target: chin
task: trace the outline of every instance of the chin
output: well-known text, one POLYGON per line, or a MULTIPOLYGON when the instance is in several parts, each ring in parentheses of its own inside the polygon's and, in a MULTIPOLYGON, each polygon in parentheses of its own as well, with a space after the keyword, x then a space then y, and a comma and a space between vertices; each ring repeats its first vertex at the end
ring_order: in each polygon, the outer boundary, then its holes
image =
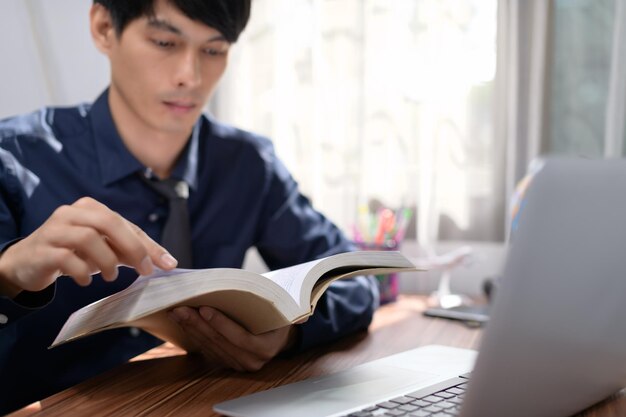
POLYGON ((174 134, 190 134, 194 127, 195 123, 184 123, 186 124, 178 123, 169 123, 165 124, 161 122, 157 127, 160 131, 169 133, 174 134))
POLYGON ((165 133, 178 134, 184 133, 189 134, 192 130, 196 123, 200 115, 198 114, 196 115, 189 115, 183 118, 179 117, 172 117, 168 115, 163 115, 163 117, 159 118, 153 120, 153 126, 158 130, 165 133))

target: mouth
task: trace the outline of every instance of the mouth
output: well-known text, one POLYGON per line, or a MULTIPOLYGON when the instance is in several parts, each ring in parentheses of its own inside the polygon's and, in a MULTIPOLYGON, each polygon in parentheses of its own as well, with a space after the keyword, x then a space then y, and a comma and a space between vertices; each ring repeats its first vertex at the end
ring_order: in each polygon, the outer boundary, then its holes
POLYGON ((163 104, 172 112, 176 114, 187 114, 191 112, 198 107, 194 102, 185 101, 183 100, 177 100, 175 101, 163 101, 163 104))

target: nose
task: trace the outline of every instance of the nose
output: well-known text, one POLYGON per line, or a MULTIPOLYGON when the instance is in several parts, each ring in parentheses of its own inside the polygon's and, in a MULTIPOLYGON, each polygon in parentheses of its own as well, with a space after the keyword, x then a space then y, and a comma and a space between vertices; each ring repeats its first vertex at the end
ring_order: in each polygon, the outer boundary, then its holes
POLYGON ((200 59, 194 51, 189 50, 182 53, 182 54, 177 64, 177 68, 175 76, 175 83, 178 88, 194 88, 200 85, 201 81, 201 76, 200 59))

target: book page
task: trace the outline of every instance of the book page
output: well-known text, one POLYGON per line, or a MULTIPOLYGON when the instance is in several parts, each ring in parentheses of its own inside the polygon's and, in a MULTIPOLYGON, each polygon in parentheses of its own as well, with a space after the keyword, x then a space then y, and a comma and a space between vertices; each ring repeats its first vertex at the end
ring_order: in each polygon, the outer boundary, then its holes
POLYGON ((306 276, 313 267, 323 260, 320 259, 297 265, 264 273, 262 275, 279 285, 288 292, 293 299, 298 303, 301 297, 300 293, 301 293, 302 284, 306 276))
POLYGON ((359 275, 380 274, 385 274, 393 272, 416 270, 415 266, 407 259, 403 255, 396 251, 356 251, 354 252, 345 252, 324 259, 312 268, 310 275, 318 278, 315 280, 308 280, 304 282, 301 291, 301 298, 298 303, 303 306, 308 304, 314 306, 321 295, 327 289, 331 282, 338 279, 354 277, 359 275), (318 290, 313 290, 318 286, 318 290))
POLYGON ((281 286, 297 302, 299 306, 309 308, 313 289, 320 278, 333 280, 339 277, 349 277, 363 274, 359 271, 369 270, 374 271, 381 268, 395 268, 394 271, 400 270, 415 269, 414 265, 398 252, 388 251, 358 251, 356 252, 346 252, 315 260, 290 267, 268 272, 262 275, 281 286), (329 276, 325 276, 328 272, 329 276))
POLYGON ((141 275, 135 280, 131 286, 138 285, 143 282, 165 277, 170 277, 186 273, 198 271, 197 270, 191 269, 176 268, 168 271, 155 267, 153 273, 149 275, 141 275))

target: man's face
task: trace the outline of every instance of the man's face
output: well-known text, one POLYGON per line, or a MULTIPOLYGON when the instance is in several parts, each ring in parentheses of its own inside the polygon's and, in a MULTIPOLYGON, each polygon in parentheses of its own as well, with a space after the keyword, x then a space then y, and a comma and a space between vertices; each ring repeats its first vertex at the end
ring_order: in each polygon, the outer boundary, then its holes
POLYGON ((217 30, 190 19, 165 0, 156 0, 154 4, 154 16, 141 18, 131 21, 119 37, 115 36, 106 52, 110 59, 112 75, 111 94, 116 94, 123 111, 130 112, 124 117, 132 117, 147 127, 166 133, 189 133, 225 70, 230 45, 217 30))

